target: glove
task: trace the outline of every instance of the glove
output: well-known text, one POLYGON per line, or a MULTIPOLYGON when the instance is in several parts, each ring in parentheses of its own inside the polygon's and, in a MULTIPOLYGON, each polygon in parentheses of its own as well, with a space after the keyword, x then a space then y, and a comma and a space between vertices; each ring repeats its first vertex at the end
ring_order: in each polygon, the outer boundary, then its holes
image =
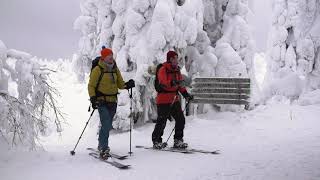
POLYGON ((181 85, 179 84, 183 81, 176 80, 172 80, 171 82, 171 86, 181 85))
POLYGON ((183 97, 188 101, 192 101, 194 98, 194 96, 189 94, 188 92, 184 92, 183 94, 182 92, 183 97))
POLYGON ((192 101, 194 98, 194 96, 189 94, 189 96, 185 99, 188 101, 192 101))
POLYGON ((124 84, 126 85, 125 89, 130 89, 134 87, 135 87, 135 81, 132 79, 129 80, 129 81, 124 84))
POLYGON ((97 109, 98 107, 97 97, 96 96, 92 96, 91 98, 90 96, 90 101, 93 109, 97 109))

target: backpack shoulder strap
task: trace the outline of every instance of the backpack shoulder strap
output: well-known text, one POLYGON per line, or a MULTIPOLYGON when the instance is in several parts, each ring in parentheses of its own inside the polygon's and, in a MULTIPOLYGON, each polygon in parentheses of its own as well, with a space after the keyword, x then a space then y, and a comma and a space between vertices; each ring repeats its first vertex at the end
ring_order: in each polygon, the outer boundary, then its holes
POLYGON ((95 90, 96 94, 97 93, 99 85, 100 85, 100 82, 104 74, 103 69, 99 64, 98 66, 100 69, 100 75, 98 80, 97 83, 95 90))

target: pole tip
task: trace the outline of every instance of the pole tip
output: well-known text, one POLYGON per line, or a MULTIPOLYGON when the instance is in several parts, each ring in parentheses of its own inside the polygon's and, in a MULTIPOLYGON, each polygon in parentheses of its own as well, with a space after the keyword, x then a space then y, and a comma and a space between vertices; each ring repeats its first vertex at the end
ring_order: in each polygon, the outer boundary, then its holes
POLYGON ((70 151, 70 153, 73 157, 75 155, 75 151, 70 151))

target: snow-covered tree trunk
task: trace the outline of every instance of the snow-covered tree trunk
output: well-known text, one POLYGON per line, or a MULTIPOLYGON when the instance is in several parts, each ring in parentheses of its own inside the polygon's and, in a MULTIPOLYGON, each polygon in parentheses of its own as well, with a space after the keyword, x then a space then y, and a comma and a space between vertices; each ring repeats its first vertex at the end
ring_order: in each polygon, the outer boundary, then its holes
POLYGON ((51 86, 48 77, 48 75, 53 71, 37 63, 38 60, 29 54, 15 50, 8 50, 1 40, 0 42, 0 91, 0 135, 7 140, 7 142, 11 141, 12 145, 23 145, 34 149, 36 145, 36 141, 40 134, 45 135, 49 124, 52 120, 55 124, 58 132, 62 132, 61 122, 63 115, 57 106, 55 98, 59 94, 55 88, 51 86))

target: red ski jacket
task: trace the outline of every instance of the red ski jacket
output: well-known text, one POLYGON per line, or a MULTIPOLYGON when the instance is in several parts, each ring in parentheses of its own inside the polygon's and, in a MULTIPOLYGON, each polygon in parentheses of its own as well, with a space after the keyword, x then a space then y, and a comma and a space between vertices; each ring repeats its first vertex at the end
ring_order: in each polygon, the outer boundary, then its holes
POLYGON ((158 92, 156 102, 158 104, 171 104, 174 100, 174 102, 179 101, 178 91, 183 94, 187 92, 186 88, 179 85, 172 85, 172 81, 174 80, 179 81, 183 80, 183 78, 179 69, 176 70, 172 69, 171 65, 167 62, 165 62, 158 72, 158 76, 159 84, 162 85, 163 89, 166 92, 158 92))

